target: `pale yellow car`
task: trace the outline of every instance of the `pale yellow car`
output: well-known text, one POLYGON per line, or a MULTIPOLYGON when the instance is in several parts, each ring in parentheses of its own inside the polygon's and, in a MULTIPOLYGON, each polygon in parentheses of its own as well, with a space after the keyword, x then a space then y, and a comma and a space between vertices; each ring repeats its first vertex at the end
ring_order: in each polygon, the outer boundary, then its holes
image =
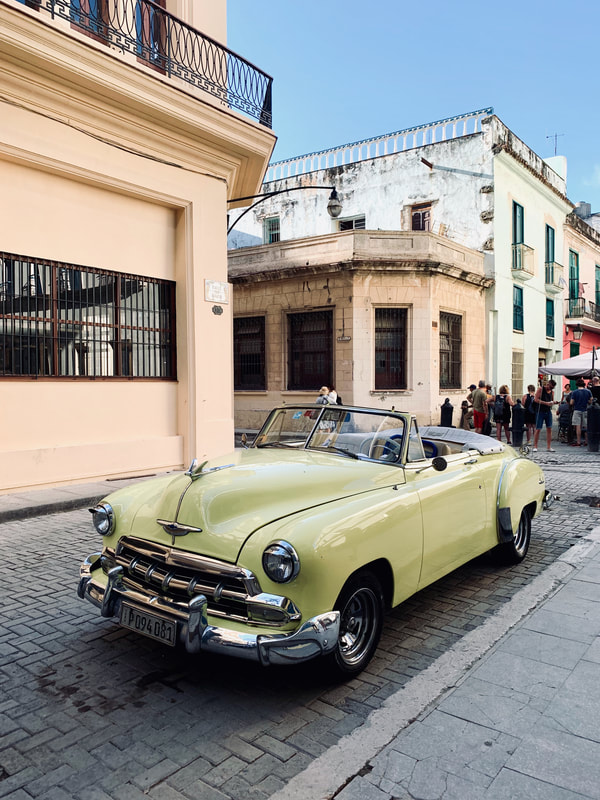
POLYGON ((103 536, 102 551, 89 556, 82 565, 78 593, 100 608, 103 616, 117 619, 120 625, 171 646, 183 646, 188 651, 222 653, 268 664, 291 664, 320 656, 337 676, 352 677, 364 668, 376 651, 385 611, 469 560, 491 549, 503 563, 517 563, 525 557, 530 541, 531 521, 548 501, 543 472, 535 463, 494 439, 460 429, 435 427, 419 428, 412 414, 332 405, 294 405, 274 409, 251 445, 201 464, 194 462, 187 472, 149 480, 113 493, 92 510, 96 530, 103 536))

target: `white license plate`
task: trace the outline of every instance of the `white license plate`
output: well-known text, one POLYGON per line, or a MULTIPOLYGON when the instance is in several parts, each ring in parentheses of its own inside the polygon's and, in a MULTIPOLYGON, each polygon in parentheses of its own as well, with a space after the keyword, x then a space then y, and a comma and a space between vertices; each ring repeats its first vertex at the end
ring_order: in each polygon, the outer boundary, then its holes
POLYGON ((123 603, 121 609, 120 623, 122 626, 172 646, 176 645, 176 623, 170 620, 166 620, 145 611, 140 610, 123 603))

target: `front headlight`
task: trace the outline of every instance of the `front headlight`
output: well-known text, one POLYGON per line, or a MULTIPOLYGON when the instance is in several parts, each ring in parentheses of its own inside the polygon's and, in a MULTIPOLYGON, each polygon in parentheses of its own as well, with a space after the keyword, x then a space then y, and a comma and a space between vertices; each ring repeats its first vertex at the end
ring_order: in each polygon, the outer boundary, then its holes
POLYGON ((295 550, 292 545, 285 541, 278 541, 268 546, 263 553, 262 561, 264 570, 268 577, 275 582, 280 583, 288 582, 297 576, 300 570, 300 560, 295 550))
POLYGON ((110 504, 106 503, 102 503, 97 506, 89 509, 93 516, 93 523, 98 533, 105 537, 109 535, 114 531, 115 521, 114 512, 110 504))

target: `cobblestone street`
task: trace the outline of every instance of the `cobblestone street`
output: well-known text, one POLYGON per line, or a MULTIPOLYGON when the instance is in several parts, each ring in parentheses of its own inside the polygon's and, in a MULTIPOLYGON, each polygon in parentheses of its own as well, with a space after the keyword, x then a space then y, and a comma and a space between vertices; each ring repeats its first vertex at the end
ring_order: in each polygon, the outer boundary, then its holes
POLYGON ((548 486, 561 500, 534 521, 529 556, 519 567, 497 569, 487 555, 477 559, 421 592, 388 615, 379 651, 363 675, 345 685, 326 685, 316 663, 294 667, 263 669, 251 663, 211 656, 192 657, 126 631, 99 616, 96 609, 76 597, 79 563, 100 545, 85 509, 0 525, 0 586, 2 613, 0 635, 0 797, 15 800, 107 800, 139 800, 150 797, 162 800, 267 798, 339 739, 363 723, 369 714, 464 635, 481 624, 585 533, 600 524, 600 475, 598 454, 564 448, 557 454, 536 454, 546 473, 548 486))

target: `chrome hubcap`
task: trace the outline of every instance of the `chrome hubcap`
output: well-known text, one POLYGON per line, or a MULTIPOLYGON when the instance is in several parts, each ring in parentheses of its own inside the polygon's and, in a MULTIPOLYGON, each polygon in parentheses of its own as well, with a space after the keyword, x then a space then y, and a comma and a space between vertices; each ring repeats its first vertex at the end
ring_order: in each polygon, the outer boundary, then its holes
POLYGON ((339 649, 341 657, 346 664, 354 664, 361 659, 371 644, 376 631, 376 627, 378 603, 377 596, 371 589, 363 587, 355 592, 349 599, 342 613, 339 640, 339 649))

